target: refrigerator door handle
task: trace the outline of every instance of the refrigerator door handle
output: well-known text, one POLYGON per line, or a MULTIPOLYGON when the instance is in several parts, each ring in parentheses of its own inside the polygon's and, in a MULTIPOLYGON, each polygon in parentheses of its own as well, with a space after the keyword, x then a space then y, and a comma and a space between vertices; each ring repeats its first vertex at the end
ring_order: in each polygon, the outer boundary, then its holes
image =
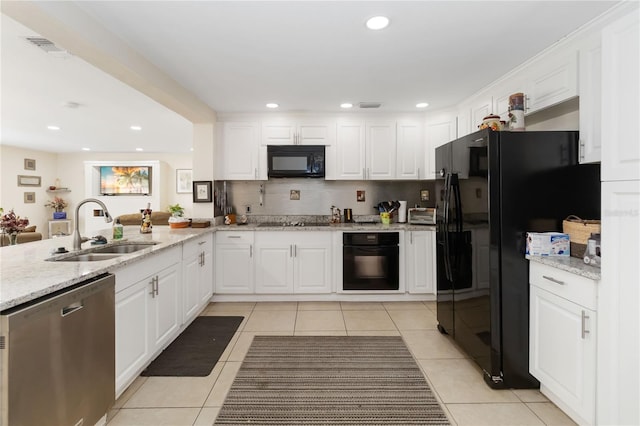
POLYGON ((444 222, 443 226, 444 240, 444 257, 445 275, 448 281, 453 281, 453 276, 451 268, 450 249, 449 233, 450 231, 449 227, 450 215, 450 205, 451 183, 451 175, 447 174, 445 178, 445 193, 443 207, 444 205, 444 222))

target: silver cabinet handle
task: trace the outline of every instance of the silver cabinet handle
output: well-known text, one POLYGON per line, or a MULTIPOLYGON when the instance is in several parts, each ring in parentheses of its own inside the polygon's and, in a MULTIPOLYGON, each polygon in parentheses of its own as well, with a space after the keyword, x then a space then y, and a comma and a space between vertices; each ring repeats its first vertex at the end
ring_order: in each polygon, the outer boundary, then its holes
POLYGON ((555 279, 555 278, 543 275, 543 278, 550 281, 560 285, 565 285, 565 282, 555 279))
POLYGON ((159 293, 158 284, 158 276, 156 276, 152 278, 150 283, 151 285, 151 292, 148 294, 151 294, 153 299, 159 293))
POLYGON ((581 315, 581 338, 584 339, 586 338, 586 334, 590 333, 590 331, 586 329, 586 320, 590 317, 587 315, 585 310, 582 310, 581 315))
POLYGON ((584 153, 585 143, 580 138, 579 147, 579 158, 580 160, 584 160, 584 153))
POLYGON ((257 179, 258 177, 258 169, 256 168, 254 168, 254 178, 257 179))
POLYGON ((157 275, 155 278, 155 295, 157 296, 159 293, 159 278, 157 275))
POLYGON ((226 237, 229 238, 238 239, 242 237, 238 235, 237 235, 230 235, 226 237))
POLYGON ((417 171, 417 178, 420 179, 420 168, 418 168, 417 171))
POLYGON ((254 257, 253 256, 253 252, 252 245, 249 245, 250 253, 250 258, 254 257))
POLYGON ((294 248, 294 257, 297 257, 297 245, 294 244, 293 246, 294 248))
POLYGON ((293 257, 293 245, 290 245, 290 257, 293 257))

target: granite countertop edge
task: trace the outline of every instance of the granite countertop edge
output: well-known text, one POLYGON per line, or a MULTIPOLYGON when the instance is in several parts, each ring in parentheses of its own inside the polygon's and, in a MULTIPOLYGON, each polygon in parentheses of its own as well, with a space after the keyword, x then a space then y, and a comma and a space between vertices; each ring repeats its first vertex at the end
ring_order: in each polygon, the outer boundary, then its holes
POLYGON ((569 256, 531 256, 527 255, 526 258, 530 261, 539 263, 572 273, 592 280, 599 281, 601 280, 601 272, 600 268, 585 264, 582 259, 569 256))

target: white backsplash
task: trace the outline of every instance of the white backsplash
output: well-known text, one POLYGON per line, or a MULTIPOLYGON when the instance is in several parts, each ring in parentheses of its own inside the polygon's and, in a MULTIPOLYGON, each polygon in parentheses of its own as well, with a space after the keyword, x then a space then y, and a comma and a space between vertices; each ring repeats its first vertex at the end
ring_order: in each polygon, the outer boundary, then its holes
POLYGON ((382 201, 401 200, 406 200, 409 208, 417 204, 423 207, 435 206, 434 181, 329 181, 303 178, 299 179, 292 178, 263 181, 227 181, 227 204, 233 207, 233 212, 240 214, 245 214, 247 205, 251 207, 251 214, 260 215, 329 215, 331 206, 334 205, 342 211, 346 208, 352 208, 354 216, 376 214, 375 205, 382 201), (420 190, 429 190, 430 196, 430 201, 420 201, 420 190), (300 190, 300 200, 290 200, 290 194, 292 190, 300 190), (365 191, 365 202, 357 202, 357 193, 360 189, 365 191), (264 185, 263 204, 260 207, 260 185, 264 185))

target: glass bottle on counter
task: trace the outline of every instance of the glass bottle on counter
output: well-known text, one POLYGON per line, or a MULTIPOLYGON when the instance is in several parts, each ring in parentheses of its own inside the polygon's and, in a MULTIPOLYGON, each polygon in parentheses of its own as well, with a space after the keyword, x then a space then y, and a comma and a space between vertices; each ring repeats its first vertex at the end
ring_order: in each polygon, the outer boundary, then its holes
POLYGON ((118 240, 123 238, 123 226, 121 223, 119 218, 116 218, 113 227, 113 238, 114 240, 118 240))
POLYGON ((142 221, 140 231, 142 233, 150 233, 152 232, 152 228, 151 215, 152 211, 149 202, 146 209, 142 210, 142 221))

